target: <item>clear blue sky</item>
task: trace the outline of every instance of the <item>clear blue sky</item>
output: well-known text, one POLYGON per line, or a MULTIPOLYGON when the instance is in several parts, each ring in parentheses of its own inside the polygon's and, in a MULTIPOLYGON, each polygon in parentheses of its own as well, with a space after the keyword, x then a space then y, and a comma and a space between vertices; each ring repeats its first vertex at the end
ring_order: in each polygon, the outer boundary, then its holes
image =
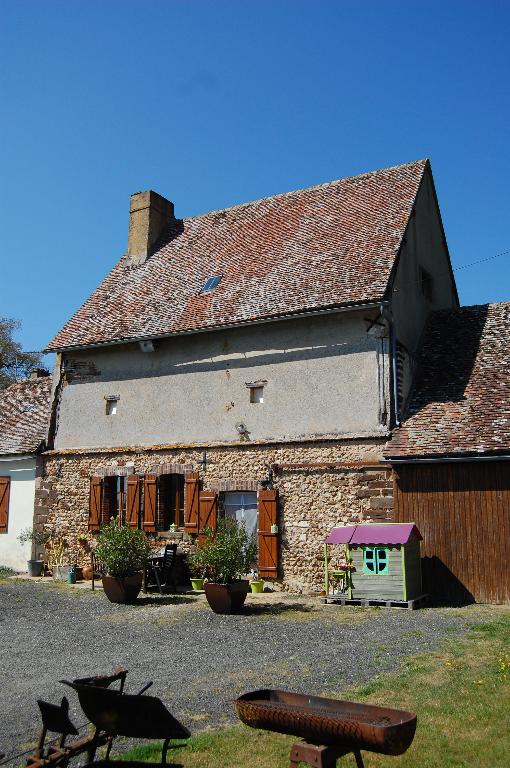
MULTIPOLYGON (((18 337, 26 349, 41 349, 95 288, 126 248, 129 194, 150 187, 174 201, 177 216, 182 217, 428 156, 431 161, 454 268, 510 250, 510 213, 509 2, 489 0, 322 1, 276 0, 143 0, 0 0, 0 179, 1 315, 19 318, 24 326, 18 337)), ((456 273, 462 304, 509 300, 510 254, 456 273)))

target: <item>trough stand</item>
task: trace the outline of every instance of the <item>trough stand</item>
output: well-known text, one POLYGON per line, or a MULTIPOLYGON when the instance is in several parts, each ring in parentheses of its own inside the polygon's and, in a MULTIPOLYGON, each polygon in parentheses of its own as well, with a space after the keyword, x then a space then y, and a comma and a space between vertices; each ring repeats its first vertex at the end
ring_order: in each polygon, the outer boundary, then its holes
POLYGON ((364 763, 360 751, 355 749, 348 749, 344 746, 318 745, 303 740, 294 744, 291 749, 289 768, 298 768, 300 762, 306 763, 314 768, 335 768, 338 759, 352 752, 355 758, 357 768, 364 768, 364 763))

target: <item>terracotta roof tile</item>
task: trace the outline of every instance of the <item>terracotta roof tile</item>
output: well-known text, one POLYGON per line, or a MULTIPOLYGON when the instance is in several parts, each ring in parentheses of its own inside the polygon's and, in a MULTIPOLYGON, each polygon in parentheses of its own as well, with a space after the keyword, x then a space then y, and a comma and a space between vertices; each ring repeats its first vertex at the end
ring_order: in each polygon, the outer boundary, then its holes
POLYGON ((123 256, 104 281, 47 347, 51 350, 197 330, 278 317, 287 314, 376 300, 383 297, 427 162, 417 162, 328 183, 312 188, 276 196, 196 217, 176 221, 144 264, 134 266, 123 256), (223 276, 218 287, 210 293, 199 294, 207 278, 215 275, 223 276))
POLYGON ((9 454, 32 453, 38 450, 45 439, 47 434, 50 411, 50 398, 52 381, 50 375, 33 380, 29 380, 16 383, 0 391, 0 454, 9 454))
POLYGON ((510 302, 436 311, 430 318, 424 339, 416 379, 417 384, 411 396, 407 416, 401 428, 395 431, 384 452, 387 457, 401 458, 408 457, 509 452, 510 445, 510 302))

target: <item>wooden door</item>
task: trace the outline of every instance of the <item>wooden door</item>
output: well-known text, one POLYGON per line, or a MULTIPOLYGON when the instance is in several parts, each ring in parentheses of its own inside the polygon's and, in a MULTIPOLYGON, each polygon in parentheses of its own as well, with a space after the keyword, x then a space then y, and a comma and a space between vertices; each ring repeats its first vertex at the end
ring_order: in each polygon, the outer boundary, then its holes
POLYGON ((394 496, 395 506, 395 522, 415 522, 423 536, 421 547, 424 589, 440 599, 453 602, 510 603, 510 461, 473 462, 399 465, 395 470, 394 496))

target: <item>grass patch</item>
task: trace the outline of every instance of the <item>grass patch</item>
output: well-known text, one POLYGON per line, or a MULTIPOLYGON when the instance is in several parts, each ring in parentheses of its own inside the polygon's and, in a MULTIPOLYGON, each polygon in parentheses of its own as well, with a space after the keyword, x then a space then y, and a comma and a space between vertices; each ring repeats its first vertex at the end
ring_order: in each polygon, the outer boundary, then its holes
MULTIPOLYGON (((408 658, 401 671, 380 676, 366 685, 337 693, 338 697, 407 709, 418 713, 418 727, 414 743, 405 755, 395 759, 363 752, 366 768, 389 766, 396 768, 467 768, 472 765, 482 768, 506 765, 510 751, 510 736, 506 726, 510 704, 510 611, 506 608, 494 608, 484 613, 483 620, 460 639, 450 638, 440 651, 408 658)), ((188 746, 170 751, 169 759, 189 768, 232 768, 248 764, 252 768, 287 768, 289 751, 294 738, 239 726, 200 733, 190 739, 188 746)), ((159 761, 160 747, 150 745, 126 753, 121 758, 147 761, 159 761)), ((338 767, 354 765, 352 755, 338 761, 338 767)))
POLYGON ((0 580, 3 580, 11 577, 16 575, 16 571, 15 571, 9 567, 8 566, 0 565, 0 580))

